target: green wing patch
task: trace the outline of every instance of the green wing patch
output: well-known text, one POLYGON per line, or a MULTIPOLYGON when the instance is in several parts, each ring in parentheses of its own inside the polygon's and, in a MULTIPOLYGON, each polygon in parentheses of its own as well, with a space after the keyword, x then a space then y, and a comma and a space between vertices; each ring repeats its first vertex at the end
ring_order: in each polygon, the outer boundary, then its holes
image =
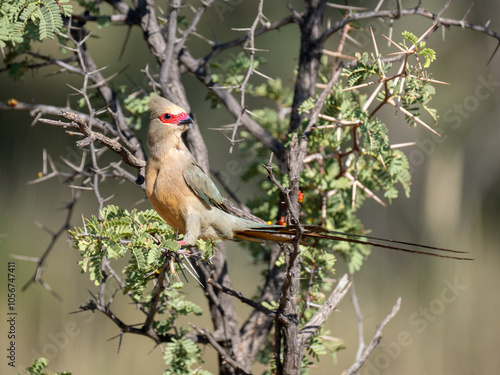
POLYGON ((208 204, 213 207, 216 207, 226 212, 227 212, 227 208, 220 193, 217 188, 213 182, 204 172, 198 164, 194 163, 183 173, 184 179, 190 188, 201 198, 208 204))

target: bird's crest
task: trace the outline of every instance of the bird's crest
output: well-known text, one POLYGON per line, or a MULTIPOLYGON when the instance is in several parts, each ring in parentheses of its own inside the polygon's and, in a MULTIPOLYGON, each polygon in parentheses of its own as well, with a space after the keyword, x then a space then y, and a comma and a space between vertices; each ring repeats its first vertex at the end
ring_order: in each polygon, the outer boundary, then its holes
POLYGON ((184 110, 180 107, 174 104, 168 100, 160 96, 156 95, 150 99, 148 104, 150 111, 151 115, 151 119, 157 118, 164 113, 168 113, 174 115, 181 114, 179 113, 184 113, 184 110))

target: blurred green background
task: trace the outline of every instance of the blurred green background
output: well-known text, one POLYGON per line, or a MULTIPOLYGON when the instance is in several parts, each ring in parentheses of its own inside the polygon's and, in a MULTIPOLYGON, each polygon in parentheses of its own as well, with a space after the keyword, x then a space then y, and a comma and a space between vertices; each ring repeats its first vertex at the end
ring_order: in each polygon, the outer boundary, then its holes
MULTIPOLYGON (((401 198, 385 209, 372 201, 367 202, 361 213, 364 223, 379 237, 394 238, 468 251, 476 259, 472 262, 452 261, 374 249, 362 270, 355 277, 355 285, 364 317, 365 341, 370 340, 378 323, 385 317, 398 297, 402 297, 402 309, 385 329, 383 340, 360 374, 494 374, 500 369, 498 316, 500 312, 500 257, 498 253, 500 218, 500 128, 497 121, 500 102, 500 55, 487 62, 498 43, 493 39, 473 31, 454 28, 433 35, 427 44, 437 51, 437 61, 429 68, 435 78, 452 84, 438 87, 433 104, 441 117, 438 127, 443 137, 438 139, 422 128, 408 128, 403 118, 389 109, 383 114, 394 142, 416 141, 418 145, 405 149, 414 170, 411 199, 401 198)), ((95 287, 76 265, 79 258, 64 236, 57 244, 48 260, 44 278, 63 298, 59 301, 37 284, 23 292, 19 291, 36 270, 33 263, 16 260, 17 307, 17 369, 9 368, 3 354, 0 363, 1 374, 19 373, 39 355, 49 358, 51 371, 69 371, 75 374, 105 373, 110 374, 160 373, 164 367, 160 350, 145 338, 124 335, 121 351, 117 353, 118 341, 109 339, 119 334, 118 329, 101 314, 69 314, 87 301, 95 287)), ((76 161, 81 152, 74 145, 75 140, 61 129, 42 124, 31 126, 32 118, 26 113, 0 111, 0 169, 1 181, 0 252, 2 285, 6 285, 8 260, 12 254, 38 257, 50 242, 50 235, 35 224, 36 220, 55 232, 64 223, 64 205, 71 200, 71 190, 57 179, 29 186, 42 168, 42 150, 47 149, 59 166, 58 155, 76 161)), ((114 85, 145 86, 146 81, 140 71, 148 62, 154 72, 154 61, 148 57, 140 31, 133 29, 122 59, 117 60, 126 35, 126 27, 94 29, 89 45, 98 66, 107 66, 105 76, 126 68, 114 81, 114 85)), ((245 162, 238 154, 228 155, 229 144, 221 134, 207 129, 232 122, 224 110, 211 110, 202 86, 192 77, 185 77, 185 83, 190 103, 205 136, 213 169, 227 172, 232 186, 243 198, 262 193, 240 181, 229 161, 245 162)), ((64 106, 71 90, 66 84, 81 86, 80 77, 49 74, 55 70, 49 67, 30 74, 24 82, 13 83, 3 73, 0 77, 0 101, 15 98, 21 101, 64 106)), ((271 50, 264 55, 268 62, 261 71, 291 85, 299 47, 297 27, 290 25, 257 40, 256 47, 271 50)), ((340 373, 354 361, 358 344, 357 321, 350 298, 346 298, 328 323, 329 334, 343 339, 347 349, 339 353, 336 362, 325 355, 312 374, 340 373)), ((224 12, 212 9, 198 30, 200 34, 215 35, 221 43, 240 34, 229 28, 250 26, 256 10, 256 1, 229 1, 224 12)), ((248 281, 257 279, 258 272, 243 251, 233 244, 228 255, 233 288, 250 295, 258 286, 248 281)), ((125 208, 150 208, 143 192, 135 186, 110 180, 102 182, 103 195, 117 194, 111 202, 125 208)), ((483 25, 492 17, 489 27, 500 32, 500 3, 483 2, 473 7, 466 20, 483 25)), ((419 35, 431 25, 430 20, 409 16, 396 24, 393 36, 396 40, 404 28, 419 35)), ((77 205, 71 225, 81 225, 81 217, 95 213, 97 202, 89 191, 77 205)), ((118 296, 112 310, 125 322, 134 323, 140 317, 126 298, 118 296)), ((4 354, 7 347, 7 292, 5 287, 0 291, 1 341, 4 354)), ((287 14, 286 1, 268 1, 264 13, 272 20, 287 14)), ((373 20, 368 22, 374 29, 380 46, 386 46, 387 21, 373 20)), ((443 16, 462 19, 470 3, 457 2, 443 16)), ((206 307, 201 289, 193 281, 186 285, 187 294, 206 307)), ((206 369, 216 372, 215 352, 206 348, 206 369)), ((193 53, 200 56, 209 49, 204 43, 192 40, 193 53)), ((54 42, 46 42, 37 46, 45 53, 58 53, 54 42)), ((367 33, 357 32, 357 39, 371 52, 367 33)), ((197 326, 210 328, 209 317, 191 319, 197 326)), ((235 302, 242 321, 248 312, 247 308, 235 302)), ((443 4, 423 4, 435 13, 443 4)), ((365 1, 354 5, 373 6, 374 2, 365 1)), ((300 1, 293 1, 297 11, 302 9, 300 1)), ((354 51, 353 44, 348 44, 346 53, 354 51)), ((333 21, 339 16, 330 9, 333 21)), ((344 269, 339 261, 338 276, 344 269)), ((334 49, 335 38, 328 44, 334 49)), ((140 133, 145 143, 144 128, 140 133)))

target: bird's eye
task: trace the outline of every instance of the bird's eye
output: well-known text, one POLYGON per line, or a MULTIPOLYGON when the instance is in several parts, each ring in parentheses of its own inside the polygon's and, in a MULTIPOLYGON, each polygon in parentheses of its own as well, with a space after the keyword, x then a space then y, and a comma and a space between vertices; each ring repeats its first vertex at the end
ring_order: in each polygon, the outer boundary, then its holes
POLYGON ((171 115, 167 113, 162 114, 159 118, 161 122, 162 121, 164 123, 168 122, 171 118, 171 115))

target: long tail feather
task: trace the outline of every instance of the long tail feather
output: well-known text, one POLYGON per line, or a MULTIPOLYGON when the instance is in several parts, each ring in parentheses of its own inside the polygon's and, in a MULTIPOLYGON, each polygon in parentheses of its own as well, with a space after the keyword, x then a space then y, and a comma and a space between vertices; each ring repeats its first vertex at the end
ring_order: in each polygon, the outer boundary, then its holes
MULTIPOLYGON (((243 240, 262 243, 262 242, 267 240, 276 242, 291 243, 293 240, 293 234, 286 233, 285 236, 284 234, 271 231, 261 231, 257 229, 246 230, 241 232, 237 232, 234 237, 235 239, 239 240, 243 240)), ((302 240, 299 243, 302 245, 311 245, 307 242, 302 240)))
MULTIPOLYGON (((474 260, 470 258, 444 254, 427 251, 421 249, 425 249, 458 254, 466 254, 466 252, 448 249, 402 241, 384 239, 376 237, 332 231, 326 229, 318 226, 304 225, 303 237, 308 238, 320 238, 376 246, 376 247, 405 252, 460 260, 474 260), (396 246, 396 244, 416 247, 420 249, 412 249, 411 248, 396 246)), ((250 228, 244 231, 238 232, 235 237, 240 239, 244 239, 253 241, 268 240, 288 243, 292 241, 297 232, 296 226, 292 225, 287 226, 269 225, 263 225, 250 228)), ((304 245, 311 245, 307 242, 301 240, 300 243, 304 245)))
POLYGON ((396 240, 389 239, 385 239, 371 236, 346 233, 334 231, 329 232, 337 235, 351 237, 360 238, 364 238, 372 240, 392 243, 412 246, 416 246, 422 248, 447 252, 465 254, 469 252, 461 251, 443 248, 426 245, 396 240))

